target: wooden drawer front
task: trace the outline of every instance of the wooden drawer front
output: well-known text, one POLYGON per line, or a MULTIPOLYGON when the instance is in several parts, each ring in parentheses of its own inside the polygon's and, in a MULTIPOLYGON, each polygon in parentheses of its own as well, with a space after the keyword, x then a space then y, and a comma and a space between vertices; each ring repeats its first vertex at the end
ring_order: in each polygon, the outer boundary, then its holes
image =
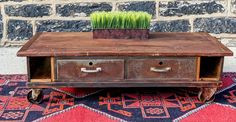
POLYGON ((107 60, 103 59, 99 59, 93 60, 94 59, 88 60, 84 60, 80 59, 82 60, 58 60, 57 63, 57 78, 58 80, 77 81, 95 81, 108 80, 123 79, 124 77, 124 62, 123 60, 115 59, 111 59, 107 60))
POLYGON ((191 80, 196 79, 196 58, 159 58, 157 59, 132 59, 127 61, 127 78, 130 79, 149 79, 147 78, 154 79, 152 78, 159 79, 166 79, 164 80, 171 79, 169 80, 177 79, 175 80, 182 79, 187 79, 191 80))

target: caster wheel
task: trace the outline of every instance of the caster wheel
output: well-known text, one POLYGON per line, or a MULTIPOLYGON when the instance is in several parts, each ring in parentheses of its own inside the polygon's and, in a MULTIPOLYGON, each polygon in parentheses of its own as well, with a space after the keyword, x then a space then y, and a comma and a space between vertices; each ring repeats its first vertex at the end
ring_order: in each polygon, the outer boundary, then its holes
POLYGON ((214 102, 215 98, 215 95, 213 95, 210 99, 206 101, 206 103, 210 103, 214 102))
POLYGON ((203 102, 206 103, 210 103, 214 101, 215 97, 215 93, 217 89, 218 88, 202 88, 198 94, 198 99, 203 102))
POLYGON ((27 98, 30 103, 35 104, 39 104, 43 102, 43 96, 44 96, 42 91, 41 90, 36 99, 33 99, 32 94, 32 90, 27 94, 27 98))

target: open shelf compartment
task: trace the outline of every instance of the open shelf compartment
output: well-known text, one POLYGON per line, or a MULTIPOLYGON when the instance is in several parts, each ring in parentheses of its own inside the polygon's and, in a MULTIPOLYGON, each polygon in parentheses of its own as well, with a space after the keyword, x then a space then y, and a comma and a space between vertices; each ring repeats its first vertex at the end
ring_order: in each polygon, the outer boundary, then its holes
POLYGON ((52 68, 51 59, 52 61, 51 57, 28 57, 29 73, 29 78, 31 82, 50 82, 52 78, 52 70, 51 66, 52 68))
POLYGON ((199 79, 202 80, 219 80, 220 78, 220 76, 222 71, 221 71, 223 63, 223 58, 221 57, 200 57, 200 62, 199 66, 200 64, 199 79))

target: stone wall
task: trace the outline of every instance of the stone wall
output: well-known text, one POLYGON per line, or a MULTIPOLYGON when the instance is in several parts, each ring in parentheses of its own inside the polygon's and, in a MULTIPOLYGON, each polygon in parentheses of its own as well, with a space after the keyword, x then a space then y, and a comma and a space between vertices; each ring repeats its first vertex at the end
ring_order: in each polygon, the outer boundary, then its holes
MULTIPOLYGON (((169 32, 207 32, 218 38, 222 42, 233 50, 235 50, 236 44, 236 0, 0 0, 0 47, 11 47, 20 46, 27 42, 29 38, 37 32, 47 31, 48 32, 62 32, 77 31, 84 32, 91 31, 89 16, 94 11, 136 11, 145 11, 153 15, 150 31, 169 32)), ((225 62, 231 64, 232 62, 225 62)))
POLYGON ((0 19, 0 33, 1 45, 21 45, 24 43, 37 32, 48 31, 48 32, 71 31, 91 31, 89 16, 93 11, 118 11, 116 10, 125 11, 145 11, 153 15, 152 25, 150 29, 151 31, 172 32, 207 32, 211 33, 218 38, 234 38, 236 31, 236 0, 148 0, 97 0, 0 0, 0 6, 1 10, 0 19))

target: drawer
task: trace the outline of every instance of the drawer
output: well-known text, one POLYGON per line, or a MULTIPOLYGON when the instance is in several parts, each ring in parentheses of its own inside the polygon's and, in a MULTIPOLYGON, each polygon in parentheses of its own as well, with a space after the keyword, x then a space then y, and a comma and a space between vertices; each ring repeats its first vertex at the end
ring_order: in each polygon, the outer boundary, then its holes
POLYGON ((167 79, 174 80, 182 79, 195 80, 196 78, 196 58, 190 57, 177 58, 165 57, 167 58, 148 59, 131 59, 127 61, 127 78, 130 79, 158 79, 169 80, 167 79))
POLYGON ((90 59, 82 59, 74 60, 70 59, 66 60, 65 59, 61 60, 57 60, 57 79, 63 81, 63 80, 72 81, 99 81, 123 79, 124 77, 124 61, 120 59, 94 59, 96 60, 90 59))

